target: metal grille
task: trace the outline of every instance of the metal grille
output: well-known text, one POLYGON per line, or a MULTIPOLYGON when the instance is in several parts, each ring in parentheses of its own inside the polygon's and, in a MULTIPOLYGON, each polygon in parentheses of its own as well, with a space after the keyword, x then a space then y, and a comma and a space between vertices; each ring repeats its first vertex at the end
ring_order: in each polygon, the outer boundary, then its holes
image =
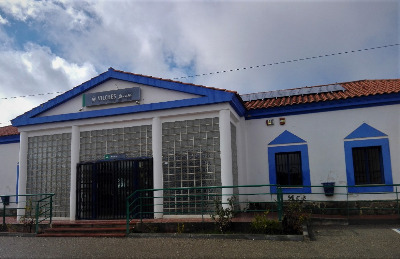
MULTIPOLYGON (((126 198, 136 190, 141 189, 153 189, 152 159, 132 159, 130 160, 108 161, 91 162, 78 164, 77 169, 77 219, 120 219, 126 217, 126 198)), ((143 207, 147 217, 152 216, 153 206, 153 199, 144 199, 143 207)), ((147 196, 153 196, 146 193, 147 196)))
POLYGON ((301 152, 284 152, 282 153, 276 153, 275 156, 276 173, 277 179, 277 183, 281 185, 303 185, 302 177, 301 156, 301 152))
POLYGON ((382 154, 380 146, 374 146, 372 147, 365 147, 353 148, 352 153, 353 157, 353 161, 355 182, 356 185, 367 184, 383 184, 383 173, 382 154))

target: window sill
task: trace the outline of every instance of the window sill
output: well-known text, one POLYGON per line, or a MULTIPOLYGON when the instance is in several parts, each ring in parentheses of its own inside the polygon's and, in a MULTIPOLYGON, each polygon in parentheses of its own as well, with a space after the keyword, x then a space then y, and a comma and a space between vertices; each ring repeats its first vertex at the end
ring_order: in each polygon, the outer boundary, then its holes
POLYGON ((385 192, 393 192, 393 186, 382 185, 382 186, 375 184, 370 186, 366 185, 363 185, 351 187, 348 188, 348 192, 351 193, 366 193, 385 192))
MULTIPOLYGON (((281 188, 283 193, 286 194, 298 194, 311 193, 311 187, 284 187, 282 186, 281 188)), ((273 186, 271 188, 271 193, 277 193, 277 187, 273 186)))

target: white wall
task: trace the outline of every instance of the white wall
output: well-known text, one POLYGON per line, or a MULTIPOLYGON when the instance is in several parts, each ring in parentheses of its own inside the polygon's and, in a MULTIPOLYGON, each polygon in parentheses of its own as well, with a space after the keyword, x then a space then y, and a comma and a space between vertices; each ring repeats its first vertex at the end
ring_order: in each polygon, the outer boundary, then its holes
MULTIPOLYGON (((274 119, 274 126, 266 126, 266 119, 246 120, 247 158, 247 178, 248 184, 269 184, 268 144, 284 131, 287 130, 306 141, 308 146, 309 164, 311 181, 311 185, 321 185, 321 182, 332 181, 339 185, 347 185, 347 180, 345 163, 344 142, 344 138, 364 123, 365 123, 388 135, 390 148, 393 183, 400 184, 400 172, 399 174, 400 163, 398 156, 400 151, 399 138, 399 115, 400 105, 390 105, 374 107, 344 110, 287 116, 284 116, 286 120, 286 124, 282 126, 279 123, 279 117, 273 117, 267 119, 274 119)), ((314 189, 313 192, 321 192, 320 191, 314 189)))
MULTIPOLYGON (((0 179, 0 195, 16 195, 17 169, 17 165, 19 158, 19 143, 12 143, 10 144, 0 144, 0 156, 1 160, 0 179)), ((10 203, 10 207, 17 207, 10 203)), ((15 197, 10 200, 15 202, 15 197)), ((2 203, 1 205, 2 209, 2 203)))

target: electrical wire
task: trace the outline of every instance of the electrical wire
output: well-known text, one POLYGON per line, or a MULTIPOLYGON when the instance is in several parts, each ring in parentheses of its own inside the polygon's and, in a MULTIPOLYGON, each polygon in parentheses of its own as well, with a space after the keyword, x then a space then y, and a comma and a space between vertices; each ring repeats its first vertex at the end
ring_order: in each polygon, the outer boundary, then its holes
POLYGON ((337 55, 341 55, 354 53, 358 52, 367 51, 378 49, 391 47, 398 46, 400 45, 399 43, 395 43, 397 44, 393 44, 382 46, 374 47, 362 49, 347 51, 340 52, 328 54, 309 57, 303 58, 294 59, 285 61, 275 62, 267 64, 246 67, 233 69, 225 70, 214 72, 199 74, 193 75, 174 78, 172 79, 176 80, 179 79, 192 78, 196 77, 212 75, 224 73, 250 69, 261 68, 266 67, 283 64, 295 62, 305 61, 315 59, 328 57, 337 55))
MULTIPOLYGON (((348 51, 344 51, 335 53, 321 55, 303 58, 293 59, 291 60, 275 62, 261 65, 252 66, 240 68, 225 70, 213 72, 199 74, 180 77, 173 78, 173 80, 183 79, 190 78, 205 76, 214 75, 225 73, 251 69, 261 68, 284 64, 289 63, 298 62, 316 59, 339 55, 349 54, 354 53, 379 49, 398 46, 400 45, 399 43, 395 43, 395 44, 361 49, 348 51)), ((23 98, 47 95, 65 93, 63 92, 53 92, 51 93, 46 93, 26 95, 21 96, 5 97, 0 98, 0 100, 7 100, 19 98, 23 98)))

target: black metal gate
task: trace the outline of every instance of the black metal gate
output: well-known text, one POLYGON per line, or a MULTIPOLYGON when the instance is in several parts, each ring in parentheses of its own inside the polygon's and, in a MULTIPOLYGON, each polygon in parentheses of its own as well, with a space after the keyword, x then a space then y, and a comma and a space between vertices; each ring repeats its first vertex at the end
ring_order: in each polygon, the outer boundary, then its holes
MULTIPOLYGON (((152 158, 144 159, 133 159, 110 161, 102 161, 81 163, 77 165, 77 206, 76 219, 121 219, 126 217, 126 198, 136 190, 141 189, 152 189, 153 185, 152 158)), ((153 199, 146 199, 146 207, 148 214, 147 216, 152 215, 153 209, 153 199)))

